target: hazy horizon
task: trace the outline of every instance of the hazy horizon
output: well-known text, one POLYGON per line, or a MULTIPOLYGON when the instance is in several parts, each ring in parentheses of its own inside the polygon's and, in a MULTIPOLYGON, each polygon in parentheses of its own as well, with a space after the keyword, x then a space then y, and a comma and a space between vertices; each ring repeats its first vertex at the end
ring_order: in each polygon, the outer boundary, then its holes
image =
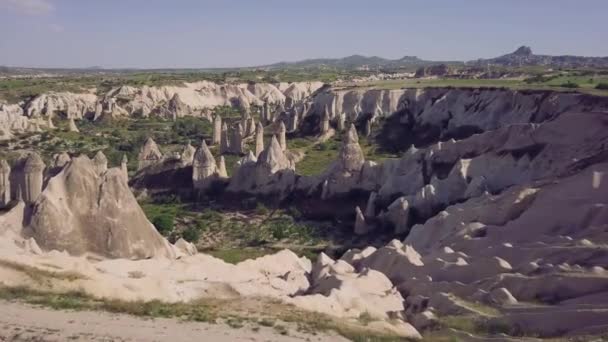
POLYGON ((220 2, 187 0, 172 3, 164 0, 103 1, 97 2, 70 0, 0 0, 0 65, 20 67, 55 68, 84 68, 96 66, 111 69, 222 68, 255 66, 320 58, 340 58, 353 55, 376 56, 393 59, 409 56, 438 61, 466 61, 481 58, 491 58, 511 52, 521 45, 530 46, 535 54, 560 55, 608 56, 608 45, 600 43, 608 34, 603 18, 608 11, 608 2, 600 0, 585 0, 574 3, 566 0, 508 1, 469 0, 464 4, 446 0, 417 1, 381 0, 372 3, 360 0, 336 0, 329 3, 318 0, 289 4, 276 0, 257 1, 229 0, 220 2))

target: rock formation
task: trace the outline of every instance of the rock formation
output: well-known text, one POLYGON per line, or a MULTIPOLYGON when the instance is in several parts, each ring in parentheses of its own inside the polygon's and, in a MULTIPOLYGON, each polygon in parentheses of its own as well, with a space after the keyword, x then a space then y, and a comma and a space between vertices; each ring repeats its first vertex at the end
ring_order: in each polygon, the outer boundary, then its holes
POLYGON ((319 129, 321 134, 324 134, 328 132, 330 128, 330 115, 327 106, 326 106, 324 111, 320 118, 320 124, 319 129))
POLYGON ((256 129, 255 142, 255 153, 256 159, 260 155, 264 148, 264 128, 261 122, 258 122, 256 129))
POLYGON ((70 118, 69 121, 68 130, 71 132, 79 132, 79 129, 77 127, 73 118, 70 118))
POLYGON ((192 176, 193 185, 195 189, 203 190, 208 188, 210 184, 214 181, 218 172, 216 161, 206 144, 205 140, 203 139, 200 147, 196 151, 192 166, 193 167, 192 176))
POLYGON ((31 152, 25 160, 23 171, 23 183, 21 189, 21 195, 23 200, 26 204, 30 204, 34 203, 41 193, 43 184, 43 173, 45 168, 45 164, 38 153, 31 152))
POLYGON ((150 137, 148 137, 144 144, 140 149, 138 156, 138 170, 140 170, 154 164, 159 162, 162 158, 162 154, 154 140, 150 137))
POLYGON ((282 120, 279 125, 278 134, 278 140, 282 151, 286 151, 287 147, 286 136, 286 128, 282 120))
POLYGON ((221 135, 220 140, 220 154, 229 153, 230 151, 230 140, 228 128, 226 123, 224 122, 222 125, 221 135))
POLYGON ((66 165, 72 160, 70 156, 67 152, 63 152, 58 154, 53 155, 52 163, 51 167, 54 168, 62 168, 66 165))
POLYGON ((223 178, 228 178, 228 175, 226 167, 225 160, 224 156, 220 156, 219 163, 218 161, 217 173, 218 177, 223 178))
POLYGON ((183 148, 181 154, 181 159, 182 163, 184 166, 188 165, 192 165, 194 156, 196 151, 196 149, 192 146, 190 141, 188 141, 186 145, 183 148))
POLYGON ((213 121, 213 127, 212 144, 214 145, 218 145, 221 143, 222 131, 222 119, 220 115, 216 114, 213 121))
POLYGON ((127 154, 123 154, 120 167, 120 168, 126 183, 127 182, 128 184, 128 159, 126 155, 127 154))
POLYGON ((255 189, 256 193, 263 194, 276 194, 283 195, 287 193, 295 183, 295 166, 284 154, 278 141, 274 135, 269 145, 265 148, 254 163, 252 159, 247 159, 236 169, 228 187, 228 191, 233 192, 249 192, 255 189))
POLYGON ((237 154, 241 154, 244 153, 243 138, 243 128, 242 126, 239 122, 233 130, 231 136, 230 145, 230 149, 231 153, 237 154))
POLYGON ((107 171, 108 167, 108 162, 107 158, 102 151, 98 151, 95 155, 93 159, 93 163, 95 168, 95 171, 100 175, 102 175, 107 171))
POLYGON ((96 171, 94 163, 84 155, 73 159, 58 175, 51 178, 43 192, 35 200, 27 233, 36 239, 41 248, 46 250, 55 249, 60 251, 64 250, 71 254, 78 255, 89 252, 112 258, 143 258, 163 256, 172 256, 173 252, 168 243, 156 231, 144 214, 128 187, 120 170, 114 167, 102 175, 96 171))
POLYGON ((0 160, 0 208, 7 206, 11 200, 11 192, 10 175, 11 169, 9 164, 4 160, 0 160))

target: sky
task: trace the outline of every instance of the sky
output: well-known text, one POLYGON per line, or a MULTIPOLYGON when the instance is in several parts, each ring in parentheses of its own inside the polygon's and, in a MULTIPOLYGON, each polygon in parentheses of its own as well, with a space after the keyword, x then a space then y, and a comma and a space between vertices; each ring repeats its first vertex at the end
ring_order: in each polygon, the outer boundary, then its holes
POLYGON ((466 60, 495 57, 512 51, 521 45, 529 45, 536 54, 567 54, 593 56, 608 56, 608 0, 304 0, 29 0, 0 0, 0 65, 34 67, 176 68, 199 68, 251 66, 321 57, 343 57, 354 54, 392 58, 412 55, 429 60, 466 60))

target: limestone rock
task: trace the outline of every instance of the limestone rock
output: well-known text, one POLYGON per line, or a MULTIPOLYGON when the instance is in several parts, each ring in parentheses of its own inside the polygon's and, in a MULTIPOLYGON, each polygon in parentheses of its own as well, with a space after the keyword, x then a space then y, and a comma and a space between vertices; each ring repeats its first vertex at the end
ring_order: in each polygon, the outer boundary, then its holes
POLYGON ((220 140, 220 154, 229 153, 230 151, 230 140, 228 128, 226 123, 224 122, 222 125, 220 140))
POLYGON ((196 149, 192 146, 190 141, 187 143, 182 150, 181 155, 181 159, 183 166, 192 165, 194 156, 196 151, 196 149))
POLYGON ((355 222, 354 233, 358 235, 363 235, 368 233, 371 229, 371 227, 367 224, 364 216, 359 207, 357 206, 355 209, 355 218, 356 218, 355 222))
POLYGON ((215 159, 206 144, 205 140, 203 139, 200 147, 196 151, 193 161, 193 184, 195 189, 205 189, 215 180, 217 172, 217 165, 215 159))
POLYGON ((351 124, 339 153, 339 163, 341 171, 351 173, 351 174, 359 172, 361 169, 365 160, 360 146, 358 140, 358 135, 355 126, 351 124))
POLYGON ((33 152, 29 154, 25 161, 23 171, 23 183, 22 190, 23 201, 27 204, 32 204, 41 195, 43 184, 43 172, 45 168, 45 165, 38 153, 33 152))
POLYGON ((286 138, 286 129, 285 125, 283 121, 281 121, 279 125, 278 136, 278 140, 281 147, 282 151, 286 151, 287 147, 286 138))
POLYGON ((500 305, 506 305, 515 304, 518 302, 517 301, 507 289, 503 288, 496 288, 489 293, 489 298, 492 303, 500 305))
POLYGON ((11 199, 11 195, 10 174, 11 170, 9 164, 4 160, 0 160, 0 208, 7 206, 11 199))
POLYGON ((123 154, 120 167, 120 168, 126 183, 127 182, 128 184, 128 159, 126 155, 127 154, 123 154))
POLYGON ((222 119, 220 115, 216 114, 213 120, 213 127, 212 144, 214 145, 218 145, 221 143, 222 129, 222 119))
POLYGON ((96 171, 99 175, 101 175, 107 171, 108 167, 108 162, 107 158, 103 152, 102 151, 98 151, 95 155, 93 159, 94 166, 96 171))
POLYGON ((92 161, 84 155, 73 159, 60 173, 50 179, 47 186, 36 200, 33 209, 29 230, 32 235, 44 250, 66 250, 71 254, 78 255, 89 252, 112 258, 143 258, 173 255, 167 241, 162 238, 147 219, 128 187, 119 169, 110 169, 102 177, 98 174, 92 161))
POLYGON ((264 149, 264 128, 261 122, 258 122, 256 128, 255 143, 256 141, 255 150, 255 156, 258 157, 264 149))
POLYGON ((162 158, 162 154, 154 140, 150 137, 148 137, 144 144, 140 149, 138 156, 138 170, 140 170, 154 164, 159 162, 162 158))
POLYGON ((67 152, 63 152, 58 154, 53 155, 53 159, 51 167, 56 168, 62 168, 66 165, 72 160, 70 156, 67 152))
POLYGON ((227 170, 226 168, 225 159, 223 155, 219 158, 217 173, 219 178, 228 178, 227 170))
POLYGON ((69 121, 69 125, 68 130, 71 132, 79 132, 79 130, 76 125, 73 118, 70 118, 69 121))

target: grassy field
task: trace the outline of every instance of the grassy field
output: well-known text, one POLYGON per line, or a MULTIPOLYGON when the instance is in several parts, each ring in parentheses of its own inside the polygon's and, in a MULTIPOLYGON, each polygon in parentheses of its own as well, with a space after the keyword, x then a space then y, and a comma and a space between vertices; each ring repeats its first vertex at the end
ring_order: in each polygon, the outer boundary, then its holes
POLYGON ((544 81, 531 81, 527 82, 523 79, 417 79, 395 80, 387 80, 349 84, 344 86, 371 87, 385 89, 418 88, 437 87, 463 87, 480 88, 484 87, 499 88, 503 87, 506 88, 522 90, 526 89, 535 90, 574 91, 596 95, 604 96, 608 96, 608 90, 602 89, 597 89, 598 84, 608 82, 608 75, 589 76, 571 75, 564 75, 544 81))

